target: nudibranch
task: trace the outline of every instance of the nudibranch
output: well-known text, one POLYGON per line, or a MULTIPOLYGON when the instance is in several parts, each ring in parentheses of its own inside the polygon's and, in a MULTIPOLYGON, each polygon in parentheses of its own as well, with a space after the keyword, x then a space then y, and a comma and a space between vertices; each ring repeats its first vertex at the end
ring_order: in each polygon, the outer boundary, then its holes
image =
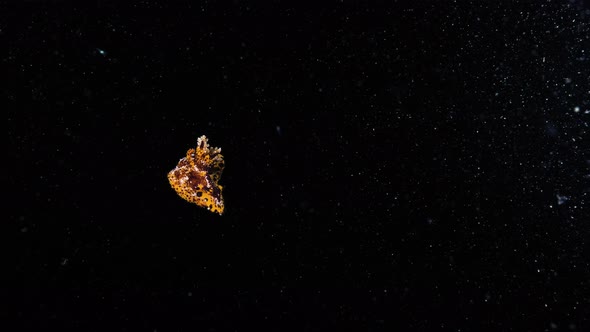
POLYGON ((196 149, 192 148, 188 150, 185 157, 179 160, 178 165, 168 173, 168 180, 178 195, 187 201, 222 215, 224 211, 224 203, 222 193, 222 186, 218 184, 224 167, 224 160, 221 154, 221 148, 209 147, 207 136, 198 137, 196 149))

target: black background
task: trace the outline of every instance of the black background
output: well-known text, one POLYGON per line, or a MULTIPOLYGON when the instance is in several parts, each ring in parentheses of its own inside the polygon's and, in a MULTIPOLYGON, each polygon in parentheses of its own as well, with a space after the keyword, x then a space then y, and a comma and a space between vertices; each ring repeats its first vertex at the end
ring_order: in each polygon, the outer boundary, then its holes
POLYGON ((6 86, 0 93, 7 121, 4 183, 9 231, 7 271, 11 281, 4 284, 9 316, 24 330, 50 329, 176 331, 246 329, 251 324, 283 330, 323 330, 341 322, 360 330, 382 329, 465 331, 588 331, 590 327, 590 219, 588 215, 589 168, 588 145, 590 42, 589 10, 580 2, 489 3, 449 2, 311 5, 268 3, 143 2, 133 5, 110 2, 73 3, 60 1, 3 4, 0 25, 2 82, 6 86), (222 179, 226 211, 221 217, 179 199, 165 176, 204 133, 212 145, 221 147, 227 164, 222 179))

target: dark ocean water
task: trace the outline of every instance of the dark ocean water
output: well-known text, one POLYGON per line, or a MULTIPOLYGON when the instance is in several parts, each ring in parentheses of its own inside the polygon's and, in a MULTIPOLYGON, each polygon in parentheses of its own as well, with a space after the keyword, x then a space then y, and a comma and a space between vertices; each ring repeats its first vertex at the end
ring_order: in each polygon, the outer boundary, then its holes
POLYGON ((590 187, 590 153, 588 131, 590 116, 590 12, 583 2, 488 3, 350 4, 317 5, 174 2, 143 1, 134 5, 106 2, 30 2, 0 5, 0 78, 6 87, 0 91, 7 126, 6 193, 9 281, 3 285, 9 321, 15 320, 22 331, 44 329, 130 331, 248 330, 249 325, 277 330, 324 331, 342 324, 359 331, 397 328, 403 331, 586 331, 590 329, 590 218, 588 198, 590 187), (225 213, 221 217, 179 198, 165 176, 202 134, 221 149, 227 163, 220 182, 224 187, 225 213))

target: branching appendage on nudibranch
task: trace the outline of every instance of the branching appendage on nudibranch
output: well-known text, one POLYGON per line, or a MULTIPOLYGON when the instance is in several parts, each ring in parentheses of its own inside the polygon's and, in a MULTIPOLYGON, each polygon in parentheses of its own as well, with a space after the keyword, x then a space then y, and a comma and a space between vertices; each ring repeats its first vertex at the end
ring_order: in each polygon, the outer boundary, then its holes
POLYGON ((192 148, 188 150, 185 157, 181 159, 176 167, 168 173, 168 180, 179 196, 188 201, 216 213, 223 214, 224 210, 224 203, 222 193, 223 187, 218 183, 224 168, 224 160, 221 154, 221 148, 209 147, 207 136, 198 137, 196 148, 192 148))

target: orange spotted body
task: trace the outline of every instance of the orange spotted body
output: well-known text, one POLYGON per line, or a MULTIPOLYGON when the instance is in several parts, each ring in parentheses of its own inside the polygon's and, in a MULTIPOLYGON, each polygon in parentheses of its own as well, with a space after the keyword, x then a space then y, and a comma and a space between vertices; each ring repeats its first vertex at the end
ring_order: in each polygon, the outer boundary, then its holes
POLYGON ((220 178, 224 168, 224 162, 220 148, 209 147, 207 138, 204 135, 198 138, 196 149, 189 149, 185 157, 181 159, 176 167, 168 173, 168 179, 171 185, 180 197, 189 202, 208 209, 221 215, 224 211, 224 203, 222 193, 222 186, 218 184, 220 178))

